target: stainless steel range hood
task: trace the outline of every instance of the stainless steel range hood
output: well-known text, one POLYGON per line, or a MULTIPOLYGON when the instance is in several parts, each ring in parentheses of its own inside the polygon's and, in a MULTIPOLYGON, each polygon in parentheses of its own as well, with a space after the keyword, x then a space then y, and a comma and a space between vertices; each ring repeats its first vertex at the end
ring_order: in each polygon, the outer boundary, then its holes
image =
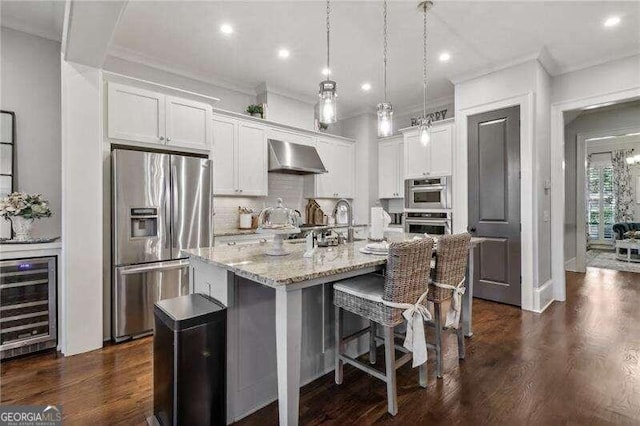
POLYGON ((327 172, 315 147, 287 142, 273 139, 268 139, 269 151, 269 172, 275 172, 295 174, 319 174, 327 172))

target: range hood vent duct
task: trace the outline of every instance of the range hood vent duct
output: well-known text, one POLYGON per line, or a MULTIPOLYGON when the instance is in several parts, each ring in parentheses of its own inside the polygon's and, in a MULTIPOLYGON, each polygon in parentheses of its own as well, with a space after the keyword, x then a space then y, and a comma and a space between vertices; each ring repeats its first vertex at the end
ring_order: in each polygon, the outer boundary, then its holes
POLYGON ((278 140, 272 139, 268 139, 269 159, 269 172, 276 172, 302 175, 328 173, 315 147, 278 140))

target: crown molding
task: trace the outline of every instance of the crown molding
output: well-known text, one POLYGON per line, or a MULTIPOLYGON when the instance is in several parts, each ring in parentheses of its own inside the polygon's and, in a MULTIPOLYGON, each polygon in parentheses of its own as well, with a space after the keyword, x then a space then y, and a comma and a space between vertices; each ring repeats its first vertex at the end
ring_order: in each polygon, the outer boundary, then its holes
POLYGON ((580 64, 572 66, 565 67, 561 67, 558 69, 558 73, 553 76, 561 75, 593 67, 615 61, 633 57, 636 56, 640 56, 640 49, 631 49, 631 50, 615 54, 603 56, 595 60, 584 62, 580 64))
POLYGON ((521 57, 497 64, 483 67, 480 67, 470 71, 455 75, 449 79, 454 85, 469 81, 482 76, 517 66, 533 61, 537 61, 550 75, 556 75, 549 71, 558 68, 554 61, 545 49, 541 49, 540 51, 526 55, 521 57))
POLYGON ((231 90, 252 96, 256 96, 256 92, 255 88, 239 83, 222 78, 205 75, 185 70, 166 63, 158 59, 118 45, 113 45, 109 47, 108 56, 143 65, 177 75, 201 82, 217 86, 226 89, 231 90))
MULTIPOLYGON (((426 107, 427 109, 436 108, 452 104, 454 104, 454 95, 445 96, 428 100, 426 107)), ((418 103, 420 104, 416 104, 403 107, 402 110, 409 114, 414 113, 423 109, 423 103, 418 103)), ((403 113, 398 115, 405 114, 403 113)))
POLYGON ((2 28, 6 28, 12 30, 17 31, 59 43, 60 43, 62 34, 57 34, 55 30, 38 28, 21 19, 11 16, 2 16, 2 28))

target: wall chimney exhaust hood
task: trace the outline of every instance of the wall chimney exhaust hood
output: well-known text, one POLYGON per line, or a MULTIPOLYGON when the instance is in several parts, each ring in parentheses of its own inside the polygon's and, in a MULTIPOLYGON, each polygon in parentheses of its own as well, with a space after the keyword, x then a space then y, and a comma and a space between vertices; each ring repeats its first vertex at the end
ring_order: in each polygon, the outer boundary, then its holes
POLYGON ((327 172, 315 147, 272 139, 268 139, 269 153, 269 172, 276 172, 294 174, 319 174, 327 172))

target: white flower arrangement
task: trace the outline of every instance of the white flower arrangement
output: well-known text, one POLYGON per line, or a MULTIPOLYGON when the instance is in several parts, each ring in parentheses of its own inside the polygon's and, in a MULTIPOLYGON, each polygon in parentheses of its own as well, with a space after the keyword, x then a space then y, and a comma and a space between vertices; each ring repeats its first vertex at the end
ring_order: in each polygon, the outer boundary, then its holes
POLYGON ((6 197, 0 200, 0 215, 6 219, 17 216, 27 219, 39 219, 43 217, 49 217, 52 213, 49 207, 49 203, 43 199, 41 194, 30 194, 18 192, 15 192, 10 194, 6 197))

